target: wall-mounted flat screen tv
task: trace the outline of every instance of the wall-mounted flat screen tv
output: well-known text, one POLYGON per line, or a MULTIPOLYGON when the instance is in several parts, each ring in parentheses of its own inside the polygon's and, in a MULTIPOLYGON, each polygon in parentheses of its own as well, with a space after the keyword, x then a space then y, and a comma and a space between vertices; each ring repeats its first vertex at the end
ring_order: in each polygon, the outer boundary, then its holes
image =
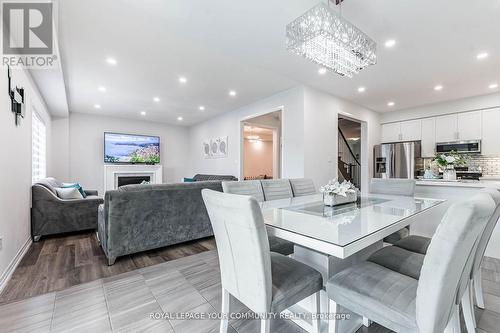
POLYGON ((160 164, 160 138, 157 136, 151 136, 130 134, 112 133, 105 132, 104 135, 104 162, 109 163, 147 164, 160 164))

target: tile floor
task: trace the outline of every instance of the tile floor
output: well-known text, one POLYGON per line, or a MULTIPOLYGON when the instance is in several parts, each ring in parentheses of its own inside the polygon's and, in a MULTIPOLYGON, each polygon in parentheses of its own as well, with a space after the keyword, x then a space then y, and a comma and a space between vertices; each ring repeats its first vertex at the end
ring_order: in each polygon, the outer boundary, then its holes
MULTIPOLYGON (((5 332, 137 332, 195 333, 218 332, 219 320, 151 320, 149 314, 159 312, 217 313, 220 308, 221 298, 218 259, 215 251, 210 251, 83 284, 62 290, 0 306, 0 331, 5 332)), ((500 331, 500 260, 487 258, 483 264, 486 310, 477 310, 478 333, 494 333, 500 331)), ((230 322, 230 333, 249 333, 258 332, 259 322, 254 320, 235 320, 230 322)), ((288 320, 274 320, 271 326, 271 332, 290 333, 303 333, 302 329, 288 320)), ((359 333, 384 333, 390 331, 374 324, 368 328, 360 328, 359 333)), ((240 312, 250 311, 239 302, 233 300, 232 310, 240 312)))

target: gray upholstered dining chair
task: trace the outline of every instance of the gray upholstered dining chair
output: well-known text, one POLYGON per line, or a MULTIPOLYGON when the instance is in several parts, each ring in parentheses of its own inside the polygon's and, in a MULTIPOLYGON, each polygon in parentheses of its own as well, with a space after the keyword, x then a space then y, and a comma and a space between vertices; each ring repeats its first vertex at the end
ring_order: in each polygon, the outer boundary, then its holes
MULTIPOLYGON (((471 270, 478 240, 495 208, 495 204, 489 195, 483 193, 475 196, 470 200, 454 204, 448 209, 431 242, 417 279, 408 275, 388 268, 374 262, 368 261, 350 267, 333 276, 327 283, 327 292, 330 299, 330 310, 339 304, 396 332, 460 332, 459 305, 471 270)), ((336 321, 330 321, 330 332, 335 332, 336 321)))
POLYGON ((317 193, 313 180, 308 178, 300 178, 298 179, 291 179, 289 180, 292 188, 293 196, 296 197, 310 195, 316 194, 317 193))
POLYGON ((289 179, 277 179, 275 180, 261 180, 261 182, 264 194, 265 201, 276 200, 281 199, 292 198, 293 194, 289 179))
MULTIPOLYGON (((490 218, 478 242, 477 249, 475 253, 473 265, 467 290, 462 299, 462 306, 464 317, 468 332, 473 332, 476 325, 473 297, 475 294, 476 302, 478 307, 484 309, 484 302, 482 286, 481 264, 489 241, 500 216, 500 191, 494 188, 484 188, 480 192, 489 194, 495 203, 496 207, 494 212, 490 218)), ((401 262, 406 261, 407 265, 414 267, 410 268, 414 271, 418 270, 418 264, 415 258, 421 258, 427 253, 431 238, 420 236, 412 235, 396 243, 391 253, 379 253, 374 259, 387 267, 388 260, 392 261, 389 268, 395 268, 395 261, 401 262), (399 259, 394 259, 397 252, 399 259), (413 258, 408 260, 409 256, 413 258)))
MULTIPOLYGON (((414 196, 416 184, 416 181, 411 179, 384 179, 372 178, 370 186, 370 192, 377 194, 395 195, 408 196, 414 196)), ((384 238, 384 242, 392 244, 408 236, 409 234, 409 227, 405 227, 390 235, 384 238)))
MULTIPOLYGON (((256 199, 250 196, 246 196, 224 193, 206 189, 201 191, 214 232, 220 263, 222 291, 222 313, 226 314, 230 312, 229 304, 231 296, 235 297, 251 310, 260 314, 279 313, 310 295, 314 297, 313 304, 318 319, 313 321, 313 330, 319 333, 319 293, 323 285, 322 275, 313 268, 281 254, 270 252, 265 225, 260 207, 256 199)), ((264 317, 261 321, 261 332, 266 333, 270 332, 270 320, 264 317)), ((221 321, 220 332, 225 333, 228 328, 228 320, 225 316, 221 321)))
MULTIPOLYGON (((223 181, 222 184, 223 192, 233 194, 248 195, 253 197, 259 202, 264 202, 264 194, 260 180, 248 180, 246 181, 223 181)), ((294 243, 288 241, 278 237, 274 236, 268 236, 269 241, 269 245, 272 252, 277 252, 284 255, 291 255, 294 251, 294 243)))

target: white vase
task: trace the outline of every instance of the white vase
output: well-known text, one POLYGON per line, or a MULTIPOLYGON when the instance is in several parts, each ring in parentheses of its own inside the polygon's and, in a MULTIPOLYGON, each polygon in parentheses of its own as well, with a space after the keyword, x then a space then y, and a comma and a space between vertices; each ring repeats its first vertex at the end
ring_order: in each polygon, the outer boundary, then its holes
POLYGON ((446 181, 454 181, 457 179, 456 176, 456 171, 453 165, 448 165, 444 171, 443 172, 443 180, 446 181))
POLYGON ((357 194, 355 193, 347 193, 345 197, 341 195, 331 194, 327 193, 323 193, 323 199, 324 205, 329 206, 335 206, 343 204, 352 203, 357 201, 357 194))

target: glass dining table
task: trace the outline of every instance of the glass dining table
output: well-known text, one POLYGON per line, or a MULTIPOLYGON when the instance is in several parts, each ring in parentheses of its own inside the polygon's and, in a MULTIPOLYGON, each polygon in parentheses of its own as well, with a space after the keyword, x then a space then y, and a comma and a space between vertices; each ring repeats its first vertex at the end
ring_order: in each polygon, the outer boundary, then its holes
MULTIPOLYGON (((321 194, 307 196, 262 202, 261 207, 268 234, 287 240, 294 243, 294 252, 290 257, 316 268, 323 276, 324 284, 333 275, 347 267, 367 259, 372 253, 383 247, 383 238, 413 223, 421 223, 432 216, 433 210, 446 200, 438 199, 372 194, 360 197, 356 203, 346 204, 334 207, 324 206, 321 194)), ((322 290, 320 304, 322 313, 336 313, 341 320, 335 326, 337 332, 355 332, 363 325, 363 318, 340 306, 327 311, 329 303, 326 292, 322 290)), ((310 316, 304 314, 310 313, 312 299, 305 299, 286 311, 287 317, 309 332, 312 326, 310 316)), ((327 332, 327 320, 322 320, 322 331, 327 332)))

